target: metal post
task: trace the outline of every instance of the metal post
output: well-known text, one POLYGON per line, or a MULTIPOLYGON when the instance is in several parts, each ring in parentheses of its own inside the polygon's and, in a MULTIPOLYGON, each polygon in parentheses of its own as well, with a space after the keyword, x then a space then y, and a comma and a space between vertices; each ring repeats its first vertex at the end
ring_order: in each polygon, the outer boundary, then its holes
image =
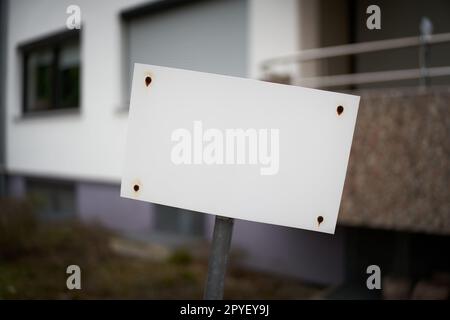
POLYGON ((223 297, 224 285, 224 281, 229 250, 231 241, 234 221, 234 219, 220 216, 216 216, 215 221, 212 244, 209 261, 207 278, 204 295, 204 300, 221 300, 223 297))
POLYGON ((419 55, 420 73, 421 71, 420 83, 421 87, 426 87, 428 84, 428 70, 429 50, 429 46, 428 41, 432 33, 433 29, 433 25, 430 19, 426 17, 422 17, 420 25, 420 44, 419 55))

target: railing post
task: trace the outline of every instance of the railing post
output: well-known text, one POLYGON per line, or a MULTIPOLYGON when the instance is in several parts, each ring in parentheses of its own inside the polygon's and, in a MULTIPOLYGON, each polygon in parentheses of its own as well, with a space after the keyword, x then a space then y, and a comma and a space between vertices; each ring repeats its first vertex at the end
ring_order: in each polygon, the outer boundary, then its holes
POLYGON ((420 41, 419 56, 420 78, 420 86, 424 87, 428 86, 429 82, 428 72, 429 46, 428 42, 433 30, 433 25, 430 19, 426 17, 422 17, 420 25, 420 41))

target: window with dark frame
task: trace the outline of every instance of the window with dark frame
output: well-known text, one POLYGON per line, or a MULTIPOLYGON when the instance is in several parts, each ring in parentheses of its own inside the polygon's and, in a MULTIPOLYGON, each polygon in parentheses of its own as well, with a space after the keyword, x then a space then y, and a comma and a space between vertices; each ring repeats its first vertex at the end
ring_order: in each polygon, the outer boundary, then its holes
POLYGON ((53 110, 76 109, 80 107, 80 77, 81 73, 80 54, 80 31, 75 29, 61 32, 45 38, 19 46, 23 59, 23 113, 30 113, 53 110))

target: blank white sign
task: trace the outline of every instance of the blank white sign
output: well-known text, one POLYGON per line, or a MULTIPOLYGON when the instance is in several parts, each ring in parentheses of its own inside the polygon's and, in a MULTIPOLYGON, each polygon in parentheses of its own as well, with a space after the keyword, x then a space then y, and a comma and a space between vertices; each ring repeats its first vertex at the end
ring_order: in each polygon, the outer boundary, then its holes
POLYGON ((357 96, 219 75, 141 64, 135 64, 133 77, 125 159, 121 188, 121 197, 145 201, 217 215, 329 233, 334 233, 346 172, 357 115, 359 100, 357 96))

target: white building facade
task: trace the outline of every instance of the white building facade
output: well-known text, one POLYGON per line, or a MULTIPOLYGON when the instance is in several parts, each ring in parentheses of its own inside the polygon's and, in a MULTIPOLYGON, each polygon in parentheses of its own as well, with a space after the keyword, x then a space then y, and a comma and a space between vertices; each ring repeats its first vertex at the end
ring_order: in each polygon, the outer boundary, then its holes
MULTIPOLYGON (((75 214, 85 220, 96 220, 113 229, 127 233, 182 235, 188 237, 210 238, 214 221, 212 216, 119 198, 119 187, 127 122, 131 68, 134 62, 167 66, 244 77, 261 78, 260 63, 269 58, 298 51, 310 35, 300 31, 301 19, 311 18, 302 13, 301 2, 292 0, 143 1, 139 0, 87 1, 54 0, 26 1, 7 1, 7 16, 5 121, 6 131, 5 166, 9 191, 11 195, 22 196, 35 192, 47 198, 48 204, 44 211, 48 215, 68 215, 75 214), (78 5, 81 13, 81 30, 67 30, 66 21, 70 15, 66 11, 70 5, 78 5)), ((297 276, 310 281, 326 283, 339 283, 343 278, 343 240, 338 231, 335 237, 287 228, 236 220, 233 238, 233 246, 245 252, 244 264, 262 270, 297 276)))

